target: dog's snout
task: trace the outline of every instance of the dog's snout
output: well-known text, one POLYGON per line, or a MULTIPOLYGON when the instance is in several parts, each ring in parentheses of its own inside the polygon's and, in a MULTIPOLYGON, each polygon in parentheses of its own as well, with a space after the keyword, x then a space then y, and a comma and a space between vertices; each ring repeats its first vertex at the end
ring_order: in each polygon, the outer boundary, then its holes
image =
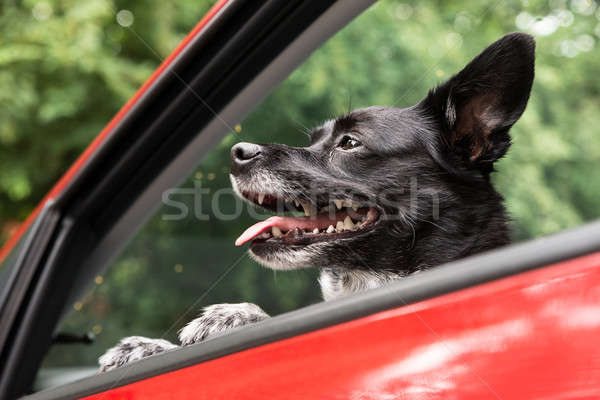
POLYGON ((233 146, 231 150, 231 172, 235 175, 239 172, 241 168, 248 165, 260 157, 261 153, 261 146, 253 143, 242 142, 233 146))

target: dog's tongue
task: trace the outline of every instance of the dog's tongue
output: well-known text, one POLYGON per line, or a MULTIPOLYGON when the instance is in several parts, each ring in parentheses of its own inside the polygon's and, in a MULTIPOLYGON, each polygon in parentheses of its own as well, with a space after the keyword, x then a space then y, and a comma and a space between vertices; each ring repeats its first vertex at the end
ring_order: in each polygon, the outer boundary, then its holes
POLYGON ((253 225, 246 229, 235 242, 235 246, 240 246, 246 242, 255 238, 264 232, 270 230, 276 226, 282 231, 289 231, 297 228, 304 230, 312 231, 316 228, 320 229, 325 229, 330 225, 335 225, 338 220, 343 220, 348 212, 339 212, 332 216, 327 213, 314 216, 298 217, 288 217, 274 216, 253 225))

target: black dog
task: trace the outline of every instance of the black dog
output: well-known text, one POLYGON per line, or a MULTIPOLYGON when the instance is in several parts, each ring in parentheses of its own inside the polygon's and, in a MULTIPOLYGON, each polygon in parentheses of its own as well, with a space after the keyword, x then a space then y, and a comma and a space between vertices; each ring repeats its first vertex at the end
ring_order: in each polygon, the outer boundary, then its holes
MULTIPOLYGON (((274 269, 321 268, 320 284, 326 300, 349 293, 379 286, 412 273, 509 243, 508 220, 502 199, 489 181, 495 162, 507 152, 511 141, 508 131, 522 114, 527 104, 534 76, 534 39, 528 35, 514 32, 492 44, 456 75, 430 92, 420 103, 410 108, 372 107, 356 110, 313 129, 309 147, 297 148, 278 144, 262 145, 239 143, 232 148, 231 180, 235 190, 245 200, 274 211, 305 211, 305 217, 276 216, 250 227, 237 241, 238 245, 251 240, 250 253, 260 263, 274 269)), ((257 305, 245 303, 216 305, 205 308, 202 315, 182 329, 180 338, 183 345, 199 342, 214 333, 262 320, 268 317, 257 305)), ((102 372, 138 358, 176 347, 168 342, 135 337, 125 339, 99 359, 102 372)))

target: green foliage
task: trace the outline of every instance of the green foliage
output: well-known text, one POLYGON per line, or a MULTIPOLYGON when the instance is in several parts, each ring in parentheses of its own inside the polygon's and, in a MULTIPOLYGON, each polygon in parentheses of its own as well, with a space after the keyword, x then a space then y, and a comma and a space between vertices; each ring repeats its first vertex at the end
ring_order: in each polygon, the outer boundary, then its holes
MULTIPOLYGON (((18 1, 7 0, 0 5, 0 228, 9 226, 11 222, 23 220, 36 204, 117 111, 193 26, 214 1, 208 0, 189 2, 90 0, 18 1), (129 27, 119 26, 114 15, 123 8, 130 10, 137 20, 129 27)), ((7 239, 7 229, 0 229, 0 243, 7 239)))
MULTIPOLYGON (((451 76, 487 45, 512 30, 527 30, 537 35, 536 79, 527 111, 512 131, 514 144, 507 157, 499 163, 495 180, 514 219, 515 239, 522 240, 559 231, 598 217, 600 192, 600 112, 600 93, 598 40, 600 12, 595 1, 532 0, 495 2, 383 1, 376 4, 319 49, 242 122, 241 132, 231 132, 202 162, 181 188, 204 187, 214 191, 228 187, 229 148, 238 140, 306 144, 305 128, 353 108, 377 104, 407 107, 422 99, 430 88, 451 76)), ((160 61, 155 54, 165 56, 200 17, 210 2, 133 1, 118 3, 104 0, 37 2, 33 0, 1 6, 0 25, 0 221, 22 220, 55 180, 160 61), (122 8, 133 11, 133 31, 116 24, 115 13, 122 8)), ((164 218, 175 211, 165 204, 133 240, 119 258, 76 307, 62 328, 73 333, 91 329, 100 332, 97 344, 87 349, 54 347, 46 365, 90 363, 121 336, 136 334, 174 339, 177 330, 205 305, 217 302, 253 301, 275 315, 319 300, 315 270, 275 273, 257 266, 231 243, 252 220, 247 211, 232 221, 199 221, 192 214, 178 222, 164 218)), ((218 198, 221 211, 233 211, 235 204, 232 196, 218 198)), ((211 197, 203 198, 201 210, 211 215, 211 197)), ((193 196, 181 194, 178 198, 193 209, 193 196)))

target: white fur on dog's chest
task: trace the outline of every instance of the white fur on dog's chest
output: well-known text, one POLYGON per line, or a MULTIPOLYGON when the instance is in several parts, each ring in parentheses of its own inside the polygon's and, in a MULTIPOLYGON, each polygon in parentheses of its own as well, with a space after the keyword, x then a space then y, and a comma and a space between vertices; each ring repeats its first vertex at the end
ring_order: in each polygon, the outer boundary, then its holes
POLYGON ((319 283, 321 287, 322 296, 326 301, 353 293, 381 287, 394 280, 400 279, 402 275, 397 273, 354 270, 337 270, 326 268, 321 271, 319 279, 319 283))

